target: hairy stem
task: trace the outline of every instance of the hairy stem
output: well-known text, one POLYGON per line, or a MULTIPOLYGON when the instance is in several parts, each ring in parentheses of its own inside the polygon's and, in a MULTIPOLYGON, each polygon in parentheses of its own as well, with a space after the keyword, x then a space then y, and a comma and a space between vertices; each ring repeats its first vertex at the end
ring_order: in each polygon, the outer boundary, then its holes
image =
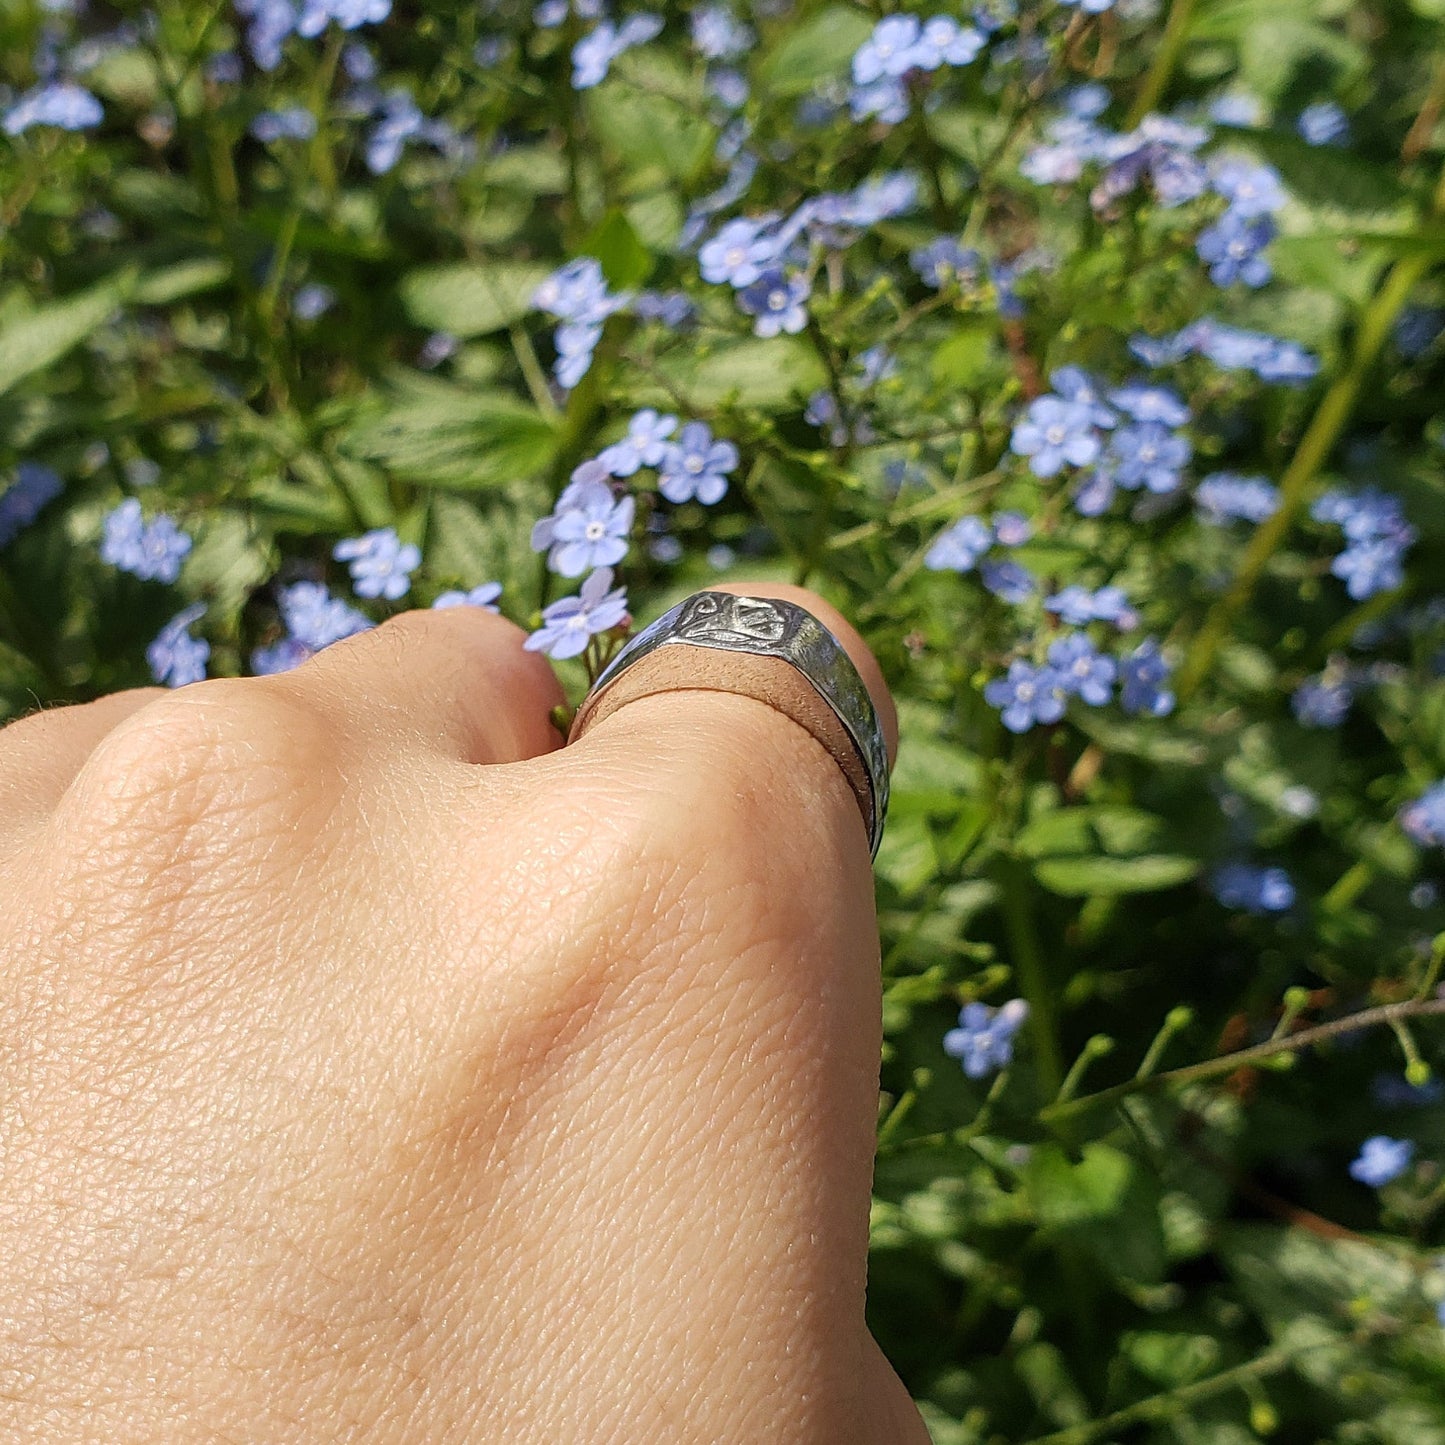
POLYGON ((1048 1124, 1151 1088, 1189 1084, 1233 1073, 1241 1068, 1284 1053, 1294 1053, 1325 1040, 1372 1027, 1397 1025, 1410 1018, 1445 1015, 1445 998, 1417 998, 1373 1008, 1189 1066, 1122 1083, 1098 1092, 1041 1109, 1039 1118, 1048 1124))

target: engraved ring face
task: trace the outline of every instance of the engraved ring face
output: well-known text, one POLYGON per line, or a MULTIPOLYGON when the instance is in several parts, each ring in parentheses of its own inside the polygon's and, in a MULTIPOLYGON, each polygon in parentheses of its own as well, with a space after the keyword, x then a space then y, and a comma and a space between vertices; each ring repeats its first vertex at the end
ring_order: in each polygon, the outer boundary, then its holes
POLYGON ((680 640, 717 645, 730 643, 755 651, 772 650, 784 641, 787 631, 787 619, 777 605, 767 599, 704 591, 685 602, 675 625, 675 636, 680 640))
POLYGON ((793 716, 831 751, 846 775, 853 768, 859 804, 874 856, 881 838, 889 791, 887 753, 881 727, 867 687, 846 652, 821 622, 805 609, 786 601, 707 591, 686 599, 629 641, 599 677, 578 712, 571 734, 575 739, 586 726, 596 704, 625 671, 662 648, 680 644, 779 659, 790 665, 810 686, 844 728, 848 741, 838 734, 829 742, 799 716, 793 716), (837 750, 841 747, 849 753, 847 761, 837 750))

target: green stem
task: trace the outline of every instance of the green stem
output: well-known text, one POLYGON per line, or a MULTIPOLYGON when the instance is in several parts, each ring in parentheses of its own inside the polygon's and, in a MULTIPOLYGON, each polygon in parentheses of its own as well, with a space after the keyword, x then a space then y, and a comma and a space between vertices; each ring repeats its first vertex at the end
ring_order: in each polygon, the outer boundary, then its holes
POLYGON ((1056 1030, 1051 983, 1035 929, 1026 867, 1016 859, 1001 860, 999 871, 1002 894, 1002 909, 1014 968, 1020 991, 1029 1006, 1028 1024, 1036 1061, 1040 1092, 1045 1098, 1055 1099, 1061 1091, 1064 1073, 1056 1030))
POLYGON ((1129 114, 1126 124, 1131 129, 1137 126, 1143 117, 1155 109, 1169 83, 1181 55, 1196 0, 1173 0, 1159 47, 1129 114))
POLYGON ((1102 1436, 1113 1434, 1123 1427, 1143 1421, 1166 1419, 1181 1412, 1181 1407, 1191 1402, 1206 1399, 1283 1370, 1296 1356, 1283 1350, 1274 1350, 1253 1360, 1184 1386, 1145 1398, 1103 1417, 1028 1441, 1025 1445, 1086 1445, 1102 1436))
POLYGON ((1327 1023, 1196 1064, 1133 1080, 1041 1110, 1040 1119, 1050 1122, 1119 1100, 1142 1090, 1162 1086, 1185 1085, 1232 1073, 1241 1068, 1283 1053, 1293 1053, 1334 1037, 1378 1026, 1389 1026, 1409 1018, 1445 1015, 1445 999, 1413 999, 1375 1007, 1327 1023))
MULTIPOLYGON (((1229 591, 1214 605, 1189 650, 1178 679, 1177 693, 1181 701, 1189 698, 1209 672, 1237 614, 1246 606, 1262 573, 1312 495, 1312 483, 1329 456, 1358 399, 1360 391, 1401 309, 1432 263, 1433 257, 1424 252, 1399 258, 1362 317, 1349 364, 1326 392, 1279 483, 1280 507, 1254 532, 1229 591)), ((1431 208, 1433 215, 1445 211, 1445 174, 1443 170, 1431 208)))

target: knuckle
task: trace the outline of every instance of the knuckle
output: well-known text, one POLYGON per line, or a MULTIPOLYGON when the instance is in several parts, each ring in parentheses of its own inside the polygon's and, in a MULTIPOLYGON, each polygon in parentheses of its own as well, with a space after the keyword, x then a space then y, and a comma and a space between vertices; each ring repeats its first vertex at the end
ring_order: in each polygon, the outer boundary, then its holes
POLYGON ((122 722, 98 744, 67 796, 68 808, 108 831, 201 826, 213 819, 233 828, 239 816, 264 815, 292 799, 303 774, 311 774, 325 753, 322 721, 287 689, 252 680, 220 679, 192 685, 148 704, 122 722))

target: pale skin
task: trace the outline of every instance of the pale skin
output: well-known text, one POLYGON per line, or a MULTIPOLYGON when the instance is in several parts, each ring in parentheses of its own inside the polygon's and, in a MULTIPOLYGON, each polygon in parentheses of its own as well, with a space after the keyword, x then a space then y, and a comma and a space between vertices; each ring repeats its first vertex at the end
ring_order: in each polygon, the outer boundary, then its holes
MULTIPOLYGON (((287 1442, 699 1445, 927 1445, 926 1428, 864 1325, 865 1262, 880 1036, 878 951, 867 842, 856 804, 834 760, 800 726, 753 699, 689 689, 635 701, 564 750, 547 714, 563 698, 551 669, 502 618, 462 608, 404 615, 281 676, 131 692, 22 719, 0 731, 0 1439, 109 1445, 287 1442)), ((893 743, 893 709, 873 658, 836 611, 797 588, 755 587, 806 604, 843 640, 869 683, 893 743)))

